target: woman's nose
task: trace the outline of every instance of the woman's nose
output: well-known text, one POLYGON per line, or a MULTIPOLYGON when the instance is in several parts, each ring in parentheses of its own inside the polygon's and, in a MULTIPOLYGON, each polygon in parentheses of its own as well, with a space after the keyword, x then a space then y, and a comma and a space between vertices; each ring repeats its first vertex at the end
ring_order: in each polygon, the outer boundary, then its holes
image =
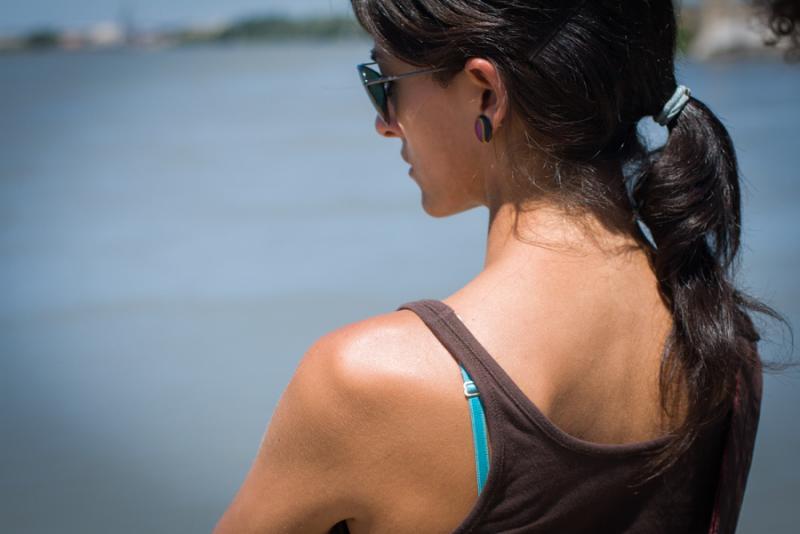
POLYGON ((400 137, 396 122, 393 119, 388 123, 382 119, 380 115, 376 115, 375 123, 375 127, 378 134, 385 137, 400 137))

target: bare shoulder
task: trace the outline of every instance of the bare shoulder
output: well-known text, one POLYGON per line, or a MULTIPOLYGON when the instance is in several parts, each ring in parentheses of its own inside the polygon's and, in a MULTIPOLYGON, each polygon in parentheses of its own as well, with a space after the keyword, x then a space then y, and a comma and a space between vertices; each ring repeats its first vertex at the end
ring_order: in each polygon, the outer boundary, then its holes
MULTIPOLYGON (((423 323, 410 311, 396 311, 349 324, 321 337, 307 350, 279 402, 248 476, 215 532, 325 532, 338 521, 347 520, 351 532, 406 531, 408 518, 416 517, 419 525, 420 510, 436 510, 437 498, 447 498, 452 505, 453 489, 452 467, 444 468, 440 460, 454 446, 442 440, 442 430, 454 432, 451 438, 469 443, 469 423, 466 406, 459 403, 459 376, 454 362, 435 350, 435 342, 423 323), (441 388, 442 373, 449 378, 450 387, 441 388)), ((465 471, 463 484, 469 492, 471 472, 465 471)), ((431 521, 446 521, 448 517, 432 514, 431 521)), ((468 449, 463 464, 470 467, 468 449)))
POLYGON ((431 532, 452 531, 466 515, 477 497, 468 406, 463 397, 463 389, 457 363, 414 312, 406 309, 376 316, 344 326, 319 339, 309 358, 321 357, 327 360, 326 366, 349 398, 349 409, 356 419, 351 426, 352 451, 361 451, 357 469, 361 470, 362 488, 368 488, 370 515, 382 531, 409 532, 422 530, 431 532))
MULTIPOLYGON (((416 428, 423 419, 417 410, 427 410, 426 415, 436 414, 436 410, 430 410, 432 405, 452 406, 454 400, 460 407, 460 376, 456 363, 415 313, 407 310, 401 310, 375 316, 338 328, 317 340, 305 355, 297 371, 298 375, 307 377, 306 386, 316 391, 320 382, 328 382, 328 389, 334 389, 347 417, 357 419, 352 421, 350 437, 358 441, 360 447, 386 449, 398 446, 404 436, 401 430, 394 431, 392 435, 375 431, 390 425, 416 428), (411 417, 415 421, 403 421, 411 417)), ((418 435, 409 438, 418 440, 418 435)))
MULTIPOLYGON (((385 387, 395 385, 406 387, 409 378, 424 382, 428 378, 437 379, 421 371, 432 371, 431 366, 442 368, 441 354, 431 354, 436 347, 435 339, 421 320, 411 311, 401 310, 375 316, 344 326, 327 334, 316 341, 304 358, 308 365, 324 366, 341 380, 365 394, 372 392, 385 392, 385 387)), ((383 394, 379 398, 385 399, 387 395, 383 394)))

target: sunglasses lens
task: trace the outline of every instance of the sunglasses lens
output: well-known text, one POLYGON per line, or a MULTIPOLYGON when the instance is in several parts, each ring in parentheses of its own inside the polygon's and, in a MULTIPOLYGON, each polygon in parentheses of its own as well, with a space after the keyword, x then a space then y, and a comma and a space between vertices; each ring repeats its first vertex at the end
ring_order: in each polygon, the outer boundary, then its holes
POLYGON ((385 91, 385 87, 383 83, 375 83, 371 85, 366 85, 380 78, 382 76, 377 72, 369 67, 361 66, 358 69, 366 90, 372 102, 378 113, 386 123, 388 120, 388 115, 387 96, 385 91))

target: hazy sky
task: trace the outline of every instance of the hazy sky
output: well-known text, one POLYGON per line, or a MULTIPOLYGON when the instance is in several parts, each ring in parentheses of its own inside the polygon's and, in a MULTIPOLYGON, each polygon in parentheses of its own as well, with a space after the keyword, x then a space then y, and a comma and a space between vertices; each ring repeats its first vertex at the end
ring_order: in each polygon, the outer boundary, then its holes
MULTIPOLYGON (((106 21, 119 19, 122 13, 129 13, 135 24, 147 28, 162 25, 217 22, 239 17, 243 15, 276 12, 291 14, 322 14, 339 13, 349 10, 350 0, 0 0, 0 34, 23 32, 41 27, 80 28, 106 21)), ((698 0, 683 0, 682 4, 695 4, 698 0)))
POLYGON ((183 24, 189 22, 206 23, 235 18, 243 15, 274 12, 293 14, 315 13, 320 14, 339 13, 349 8, 349 0, 0 0, 0 33, 18 32, 46 26, 55 27, 85 27, 99 22, 119 19, 121 13, 130 13, 135 24, 146 27, 151 27, 164 24, 183 24))

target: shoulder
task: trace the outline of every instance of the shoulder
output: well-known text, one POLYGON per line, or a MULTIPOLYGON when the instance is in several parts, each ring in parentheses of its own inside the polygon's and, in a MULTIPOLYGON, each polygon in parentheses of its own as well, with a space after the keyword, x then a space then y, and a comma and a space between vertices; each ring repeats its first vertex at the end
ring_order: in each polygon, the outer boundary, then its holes
MULTIPOLYGON (((307 366, 312 374, 335 377, 329 385, 338 390, 342 422, 340 430, 346 433, 352 479, 359 482, 352 489, 376 524, 395 525, 396 518, 416 517, 416 525, 427 525, 431 531, 450 530, 466 515, 475 497, 475 478, 468 404, 464 401, 462 380, 457 363, 417 315, 410 310, 400 310, 347 325, 320 338, 308 352, 300 366, 307 366)), ((331 409, 320 400, 320 411, 331 409)))
POLYGON ((412 516, 417 526, 426 525, 421 531, 451 531, 468 512, 475 498, 475 477, 468 403, 464 401, 462 379, 456 362, 417 315, 409 310, 401 310, 369 318, 344 326, 320 338, 309 351, 301 365, 335 378, 332 383, 342 397, 350 450, 358 458, 352 468, 361 490, 367 495, 364 501, 377 524, 398 526, 412 516))
POLYGON ((371 317, 343 326, 320 337, 305 352, 281 400, 284 405, 293 401, 299 410, 303 410, 302 419, 329 428, 337 424, 349 431, 341 438, 353 441, 356 448, 363 448, 366 441, 374 441, 374 418, 386 419, 394 415, 399 399, 407 395, 408 385, 423 377, 430 378, 427 367, 431 362, 424 347, 426 341, 422 331, 425 327, 411 311, 398 311, 371 317))
POLYGON ((319 338, 305 353, 292 380, 294 389, 303 397, 316 404, 324 411, 333 410, 332 403, 336 403, 341 412, 339 416, 348 421, 348 438, 354 440, 356 448, 395 448, 403 436, 399 430, 390 440, 385 432, 375 432, 375 428, 384 428, 391 423, 398 427, 411 424, 401 419, 411 412, 442 401, 442 382, 451 385, 452 392, 460 392, 458 366, 416 314, 407 309, 375 316, 343 326, 319 338))
MULTIPOLYGON (((430 353, 431 337, 423 335, 426 328, 413 312, 402 310, 373 317, 341 327, 317 339, 304 354, 274 413, 250 472, 231 506, 222 519, 217 532, 262 532, 298 529, 306 531, 329 528, 342 519, 367 517, 370 522, 385 513, 385 505, 394 500, 411 473, 414 479, 425 480, 425 469, 406 459, 398 462, 419 439, 419 435, 434 432, 428 417, 420 418, 419 413, 427 406, 438 404, 436 357, 430 353), (273 496, 267 505, 262 497, 267 494, 273 496), (312 517, 320 522, 311 525, 312 517), (253 529, 242 525, 259 525, 253 529)), ((454 399, 458 393, 458 371, 452 374, 454 399)))
POLYGON ((322 336, 306 351, 297 370, 298 375, 329 375, 336 384, 359 396, 382 391, 385 386, 401 385, 409 378, 418 376, 419 368, 431 363, 430 359, 424 357, 431 344, 432 336, 419 318, 412 311, 402 310, 375 316, 343 326, 322 336))

